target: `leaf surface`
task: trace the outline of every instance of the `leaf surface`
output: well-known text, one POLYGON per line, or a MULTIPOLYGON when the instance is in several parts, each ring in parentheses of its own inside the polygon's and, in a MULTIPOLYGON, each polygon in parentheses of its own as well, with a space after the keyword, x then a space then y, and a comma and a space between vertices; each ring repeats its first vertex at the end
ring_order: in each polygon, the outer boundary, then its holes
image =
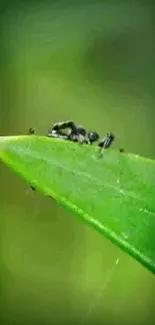
POLYGON ((66 207, 72 210, 79 216, 99 231, 114 243, 141 263, 155 274, 155 199, 154 195, 155 191, 155 162, 151 160, 135 155, 123 153, 111 150, 105 150, 100 158, 97 146, 80 145, 80 144, 58 139, 50 139, 46 137, 36 136, 19 136, 15 137, 0 137, 0 158, 31 184, 46 195, 51 196, 66 207))

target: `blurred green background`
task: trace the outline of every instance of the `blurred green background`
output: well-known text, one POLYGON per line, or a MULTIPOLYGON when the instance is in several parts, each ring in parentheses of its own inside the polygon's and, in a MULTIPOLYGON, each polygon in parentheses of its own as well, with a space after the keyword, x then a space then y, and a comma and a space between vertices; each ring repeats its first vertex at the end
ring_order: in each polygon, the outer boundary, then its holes
MULTIPOLYGON (((0 135, 25 134, 30 126, 35 126, 39 134, 44 134, 53 123, 61 120, 72 119, 88 128, 96 130, 102 135, 110 130, 116 134, 114 148, 123 147, 129 152, 141 154, 147 157, 155 158, 155 130, 154 126, 155 116, 155 5, 153 1, 70 0, 48 1, 2 1, 0 7, 0 135)), ((116 324, 155 324, 154 302, 155 296, 155 277, 143 267, 82 222, 73 214, 66 211, 54 201, 30 190, 27 184, 15 175, 0 162, 0 285, 0 324, 4 325, 93 324, 111 325, 116 324), (120 261, 106 288, 106 281, 118 257, 120 261), (103 292, 89 315, 87 315, 90 306, 96 298, 102 287, 103 292)))

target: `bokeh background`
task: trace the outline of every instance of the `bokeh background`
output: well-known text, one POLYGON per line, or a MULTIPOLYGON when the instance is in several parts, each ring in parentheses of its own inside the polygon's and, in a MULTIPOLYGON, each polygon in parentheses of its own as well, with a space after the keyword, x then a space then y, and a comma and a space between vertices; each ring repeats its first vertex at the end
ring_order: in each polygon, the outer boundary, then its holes
MULTIPOLYGON (((154 1, 69 0, 31 1, 1 0, 0 9, 0 135, 25 134, 30 126, 35 126, 39 134, 44 134, 53 123, 61 120, 72 119, 88 128, 95 129, 102 135, 110 130, 116 134, 115 148, 122 147, 127 151, 155 159, 155 129, 154 125, 155 117, 155 6, 154 1)), ((72 213, 66 211, 54 201, 30 190, 27 184, 12 172, 0 162, 0 324, 4 325, 95 324, 109 325, 118 324, 155 324, 154 300, 155 296, 155 276, 88 226, 83 223, 72 213), (116 258, 120 259, 119 265, 115 266, 116 258), (95 306, 89 311, 92 304, 95 306)))

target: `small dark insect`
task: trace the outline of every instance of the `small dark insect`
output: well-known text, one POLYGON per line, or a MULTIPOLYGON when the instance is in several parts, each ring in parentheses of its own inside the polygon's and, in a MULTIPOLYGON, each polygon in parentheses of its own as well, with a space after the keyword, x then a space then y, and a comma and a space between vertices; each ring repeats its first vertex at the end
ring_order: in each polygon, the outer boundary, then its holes
POLYGON ((122 153, 126 151, 122 148, 120 148, 119 151, 120 152, 122 153))
POLYGON ((30 135, 34 135, 35 133, 35 129, 31 127, 32 128, 29 128, 28 134, 30 135))

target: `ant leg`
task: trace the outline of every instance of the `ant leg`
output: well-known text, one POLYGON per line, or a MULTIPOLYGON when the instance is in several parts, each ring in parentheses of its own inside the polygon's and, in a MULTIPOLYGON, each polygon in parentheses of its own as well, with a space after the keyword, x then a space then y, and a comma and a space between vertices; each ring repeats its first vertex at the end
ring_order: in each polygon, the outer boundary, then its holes
POLYGON ((103 157, 103 153, 106 149, 104 147, 101 147, 99 148, 98 157, 101 158, 103 157))
POLYGON ((104 150, 109 148, 112 144, 113 140, 114 142, 115 137, 112 133, 108 134, 110 133, 107 133, 104 138, 99 141, 98 146, 101 148, 99 153, 100 157, 103 155, 103 148, 104 150))

